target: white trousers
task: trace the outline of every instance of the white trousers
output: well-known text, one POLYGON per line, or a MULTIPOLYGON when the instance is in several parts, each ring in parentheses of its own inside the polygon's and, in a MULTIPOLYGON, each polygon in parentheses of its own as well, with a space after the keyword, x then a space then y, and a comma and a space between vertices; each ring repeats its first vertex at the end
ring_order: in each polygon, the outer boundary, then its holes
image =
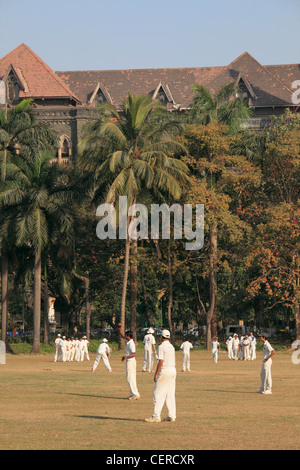
POLYGON ((97 367, 99 363, 101 360, 102 359, 107 370, 111 370, 111 368, 107 354, 106 355, 105 351, 100 351, 99 354, 97 354, 94 362, 92 370, 94 371, 97 367))
POLYGON ((250 360, 250 346, 244 346, 244 360, 250 360))
POLYGON ((267 362, 263 362, 262 364, 261 373, 261 391, 269 390, 270 392, 272 389, 272 378, 271 373, 272 359, 269 359, 267 362))
POLYGON ((228 358, 231 359, 229 360, 234 359, 233 351, 232 347, 228 347, 228 358))
POLYGON ((58 362, 60 360, 61 354, 61 348, 59 345, 56 349, 55 354, 54 362, 58 362))
POLYGON ((251 347, 250 350, 250 358, 251 360, 255 360, 256 358, 256 349, 255 347, 251 347))
POLYGON ((131 359, 126 359, 126 376, 130 391, 130 396, 139 396, 139 393, 137 388, 136 377, 136 359, 134 358, 129 358, 131 359))
POLYGON ((144 348, 144 354, 143 371, 149 370, 147 371, 152 372, 153 366, 153 357, 154 359, 153 349, 148 348, 144 348), (147 367, 147 363, 148 365, 148 370, 147 367))
POLYGON ((157 418, 161 416, 161 412, 165 402, 168 412, 168 417, 176 419, 176 406, 175 395, 176 375, 176 371, 175 367, 169 367, 171 368, 162 369, 158 376, 158 378, 155 385, 153 397, 154 407, 153 417, 157 418))
POLYGON ((75 357, 75 353, 77 348, 76 349, 73 345, 71 352, 70 359, 70 360, 72 363, 75 357))
POLYGON ((67 354, 66 348, 62 348, 61 350, 62 356, 62 361, 65 362, 66 362, 66 352, 67 354))
POLYGON ((188 370, 189 372, 190 368, 190 355, 189 351, 185 351, 184 353, 183 351, 182 362, 182 371, 188 370))
POLYGON ((216 363, 218 362, 218 350, 217 350, 213 352, 213 362, 216 363))
POLYGON ((85 355, 88 361, 90 360, 88 350, 86 349, 81 349, 80 352, 80 360, 83 361, 84 359, 84 357, 85 355))
POLYGON ((238 360, 238 348, 233 348, 233 358, 234 360, 238 360))

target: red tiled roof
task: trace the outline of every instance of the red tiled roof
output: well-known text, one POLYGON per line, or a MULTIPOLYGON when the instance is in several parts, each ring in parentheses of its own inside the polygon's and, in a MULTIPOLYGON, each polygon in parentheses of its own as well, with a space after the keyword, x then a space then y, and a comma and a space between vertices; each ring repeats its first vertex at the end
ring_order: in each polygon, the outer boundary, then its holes
POLYGON ((24 88, 20 92, 19 96, 22 98, 35 98, 39 97, 50 98, 58 97, 63 98, 68 98, 79 102, 80 101, 61 79, 57 76, 51 68, 44 62, 26 45, 23 43, 16 48, 1 59, 0 60, 0 78, 3 78, 6 74, 10 67, 12 65, 20 80, 24 88))
POLYGON ((292 91, 281 79, 272 73, 270 69, 263 66, 247 52, 246 51, 225 68, 221 71, 219 75, 209 82, 207 88, 214 93, 227 83, 236 81, 240 74, 246 78, 250 85, 256 97, 251 99, 251 104, 256 107, 285 106, 292 106, 292 91))
POLYGON ((120 107, 122 100, 126 97, 128 93, 139 95, 150 93, 154 93, 160 83, 167 85, 176 104, 181 104, 185 102, 191 103, 193 97, 192 90, 192 85, 197 81, 201 81, 204 85, 219 72, 224 67, 216 67, 206 68, 203 67, 199 68, 156 69, 112 70, 114 71, 57 71, 56 73, 76 94, 80 99, 83 104, 86 104, 95 90, 99 82, 105 86, 109 93, 115 106, 120 107))

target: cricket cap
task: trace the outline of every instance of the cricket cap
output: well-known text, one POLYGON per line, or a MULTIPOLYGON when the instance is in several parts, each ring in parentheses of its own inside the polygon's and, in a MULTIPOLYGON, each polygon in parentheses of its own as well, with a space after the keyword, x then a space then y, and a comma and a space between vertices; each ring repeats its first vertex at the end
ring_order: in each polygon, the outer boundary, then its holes
POLYGON ((153 328, 149 328, 147 332, 149 334, 153 334, 154 332, 153 328))
POLYGON ((107 343, 108 341, 105 337, 103 340, 104 343, 107 343))
POLYGON ((164 329, 163 331, 162 329, 161 335, 162 337, 168 339, 170 338, 170 334, 169 330, 164 329))

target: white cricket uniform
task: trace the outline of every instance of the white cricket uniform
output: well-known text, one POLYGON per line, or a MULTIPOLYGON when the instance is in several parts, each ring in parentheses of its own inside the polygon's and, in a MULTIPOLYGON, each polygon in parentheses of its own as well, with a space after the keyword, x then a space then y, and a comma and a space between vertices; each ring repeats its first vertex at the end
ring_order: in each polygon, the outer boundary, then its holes
POLYGON ((270 353, 275 349, 273 349, 268 341, 265 341, 264 345, 263 346, 263 360, 261 371, 261 387, 260 391, 272 391, 272 378, 271 373, 272 359, 270 359, 266 362, 263 362, 269 357, 270 353))
POLYGON ((175 395, 176 377, 175 354, 175 350, 171 342, 164 340, 158 349, 158 359, 163 361, 162 367, 156 382, 153 395, 154 407, 153 418, 160 418, 162 409, 165 402, 168 412, 168 417, 176 419, 176 406, 175 395))
POLYGON ((256 359, 256 338, 254 337, 250 337, 250 358, 252 361, 256 359))
POLYGON ((71 348, 70 361, 73 362, 75 357, 76 349, 76 342, 74 338, 72 341, 71 339, 71 344, 72 344, 71 348))
POLYGON ((216 363, 218 362, 218 348, 220 345, 220 343, 216 341, 212 341, 212 348, 213 362, 216 363))
POLYGON ((66 362, 67 344, 67 343, 66 339, 63 339, 61 344, 62 360, 64 362, 66 362))
POLYGON ((244 358, 244 351, 243 344, 244 338, 245 337, 241 336, 240 343, 240 349, 239 356, 239 360, 243 360, 244 358))
POLYGON ((54 362, 59 362, 62 353, 61 349, 61 345, 62 341, 61 337, 59 337, 55 339, 55 355, 54 362))
POLYGON ((107 368, 110 372, 111 368, 109 361, 108 356, 110 353, 110 349, 107 343, 104 342, 100 344, 97 350, 97 354, 92 368, 93 372, 97 367, 101 359, 102 359, 106 368, 107 368))
POLYGON ((190 350, 193 349, 193 345, 188 341, 184 341, 186 342, 183 342, 180 348, 183 352, 182 359, 182 371, 186 371, 184 370, 190 371, 190 350))
POLYGON ((245 338, 243 341, 244 360, 250 360, 250 342, 248 338, 245 338))
MULTIPOLYGON (((134 397, 135 396, 139 396, 139 393, 137 388, 136 377, 136 359, 137 358, 133 357, 132 358, 126 359, 126 376, 130 391, 130 396, 134 397)), ((132 339, 126 343, 126 350, 125 352, 126 356, 132 354, 136 352, 135 344, 133 339, 132 339)))
POLYGON ((154 345, 156 344, 155 339, 153 335, 149 333, 150 334, 146 334, 143 340, 144 346, 144 354, 143 371, 147 371, 147 363, 148 365, 148 372, 152 372, 153 366, 154 355, 153 346, 154 345))
POLYGON ((234 337, 236 338, 233 338, 232 342, 232 346, 233 358, 234 360, 238 360, 239 343, 239 341, 238 337, 234 337))
POLYGON ((228 339, 226 342, 228 354, 228 358, 231 360, 232 359, 234 359, 233 352, 233 339, 228 339))
POLYGON ((68 340, 66 343, 66 361, 69 362, 71 357, 71 354, 72 344, 71 340, 68 340))
POLYGON ((81 351, 80 347, 80 343, 81 343, 79 339, 75 339, 75 354, 74 358, 76 362, 79 362, 80 360, 81 351))

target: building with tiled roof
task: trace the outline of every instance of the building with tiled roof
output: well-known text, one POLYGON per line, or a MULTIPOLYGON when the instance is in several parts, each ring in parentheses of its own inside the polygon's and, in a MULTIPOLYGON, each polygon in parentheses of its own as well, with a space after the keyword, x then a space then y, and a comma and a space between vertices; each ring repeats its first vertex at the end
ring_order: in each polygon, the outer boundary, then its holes
POLYGON ((249 105, 253 110, 252 118, 248 121, 248 126, 257 129, 266 126, 273 115, 281 114, 287 107, 298 112, 298 105, 293 96, 295 85, 300 78, 300 64, 280 65, 262 65, 246 51, 227 66, 183 68, 117 70, 65 71, 54 71, 24 43, 0 59, 0 78, 6 85, 6 101, 10 107, 25 98, 33 98, 37 118, 49 121, 60 137, 60 146, 57 157, 67 163, 75 155, 83 124, 93 117, 95 109, 99 103, 110 102, 119 109, 128 92, 138 95, 149 94, 165 103, 169 111, 180 112, 188 110, 193 100, 192 87, 194 83, 201 83, 214 94, 225 84, 235 82, 238 86, 242 98, 247 100, 249 105))

